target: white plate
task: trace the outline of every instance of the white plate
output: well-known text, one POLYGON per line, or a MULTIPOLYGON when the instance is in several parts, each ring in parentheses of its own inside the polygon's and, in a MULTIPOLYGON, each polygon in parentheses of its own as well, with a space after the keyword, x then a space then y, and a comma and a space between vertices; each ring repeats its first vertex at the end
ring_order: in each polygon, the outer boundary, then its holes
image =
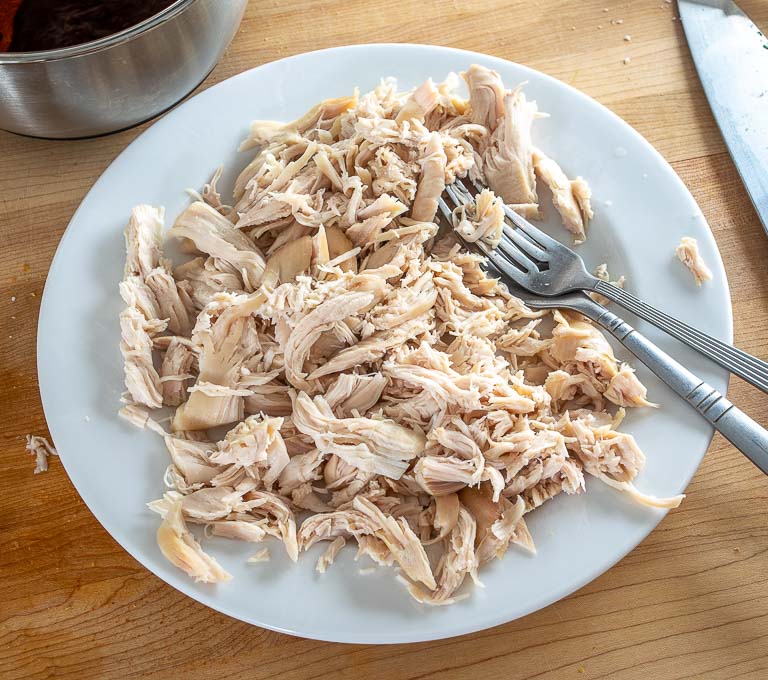
MULTIPOLYGON (((200 188, 219 164, 242 166, 250 155, 235 152, 252 119, 294 119, 322 98, 373 88, 382 76, 395 75, 403 88, 412 88, 430 76, 438 80, 475 62, 497 69, 509 87, 527 80, 526 91, 551 118, 536 122, 534 139, 560 162, 568 174, 586 176, 594 191, 596 217, 582 252, 591 267, 607 260, 611 273, 627 275, 629 288, 646 300, 724 340, 731 341, 732 320, 726 278, 715 242, 694 200, 669 165, 642 137, 607 109, 568 86, 531 69, 485 55, 438 47, 410 45, 365 45, 305 54, 261 66, 214 86, 174 110, 140 136, 110 166, 89 192, 65 233, 49 273, 41 308, 38 343, 39 383, 48 424, 68 474, 87 505, 110 534, 141 563, 171 585, 212 608, 251 623, 300 636, 345 642, 390 643, 442 638, 494 626, 544 607, 596 578, 635 547, 658 524, 664 513, 637 506, 623 496, 591 479, 586 495, 558 498, 533 514, 529 523, 538 548, 535 558, 514 549, 480 573, 486 588, 476 588, 470 598, 451 607, 427 608, 413 602, 388 568, 361 574, 349 547, 325 576, 313 573, 318 547, 293 566, 278 543, 271 544, 272 561, 262 565, 245 565, 255 546, 222 539, 207 541, 206 546, 234 576, 234 581, 216 586, 193 583, 164 559, 154 541, 158 520, 144 505, 163 493, 162 475, 168 461, 162 442, 152 433, 138 431, 116 417, 123 382, 117 318, 121 305, 117 290, 124 262, 122 230, 134 203, 165 204, 169 222, 188 201, 184 188, 200 188), (682 235, 696 236, 715 279, 698 289, 672 253, 682 235)), ((624 426, 635 435, 649 459, 636 484, 644 491, 665 496, 683 491, 706 451, 713 432, 698 416, 640 366, 638 371, 661 410, 632 412, 624 426)), ((648 334, 722 392, 726 387, 726 373, 655 331, 648 334)), ((553 220, 552 233, 565 235, 553 220)))

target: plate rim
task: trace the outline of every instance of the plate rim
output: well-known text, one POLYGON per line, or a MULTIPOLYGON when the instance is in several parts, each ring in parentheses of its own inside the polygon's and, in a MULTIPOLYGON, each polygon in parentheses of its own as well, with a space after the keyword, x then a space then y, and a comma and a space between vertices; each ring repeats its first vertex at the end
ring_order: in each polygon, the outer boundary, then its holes
MULTIPOLYGON (((698 205, 690 190, 668 161, 640 132, 604 104, 569 84, 533 67, 490 54, 440 45, 383 42, 379 43, 342 45, 304 52, 260 64, 224 79, 189 98, 154 122, 120 151, 102 172, 81 200, 59 241, 47 274, 38 317, 36 362, 42 407, 47 424, 50 405, 43 395, 41 365, 44 361, 42 350, 45 346, 44 313, 49 297, 49 281, 58 264, 65 239, 72 237, 73 227, 87 201, 117 162, 157 125, 178 116, 180 111, 198 98, 216 96, 210 94, 225 83, 245 77, 255 71, 264 70, 307 57, 358 50, 379 49, 438 51, 455 55, 510 65, 524 73, 530 73, 554 86, 567 89, 572 94, 600 108, 652 152, 669 179, 698 205)), ((352 639, 331 633, 299 631, 286 626, 274 625, 240 613, 215 599, 215 589, 205 593, 192 590, 193 581, 173 582, 148 566, 138 553, 118 539, 119 532, 107 514, 97 513, 72 480, 64 454, 60 459, 73 487, 91 513, 111 537, 148 572, 195 601, 234 619, 281 633, 309 639, 350 644, 401 644, 447 639, 484 630, 520 619, 559 601, 605 574, 629 554, 656 529, 668 511, 656 514, 647 531, 634 546, 594 574, 547 592, 546 597, 510 618, 508 614, 496 614, 493 608, 487 616, 470 624, 445 626, 438 632, 399 637, 396 632, 383 639, 380 634, 371 634, 361 631, 352 639)), ((725 340, 733 344, 733 309, 730 287, 721 254, 711 227, 705 217, 704 225, 717 259, 708 263, 719 275, 727 301, 724 312, 726 317, 725 340)), ((699 469, 714 436, 714 430, 710 430, 706 449, 689 476, 684 481, 685 488, 699 469)), ((722 393, 727 394, 729 382, 725 376, 726 386, 722 393)), ((49 424, 49 429, 55 444, 54 432, 49 424)))

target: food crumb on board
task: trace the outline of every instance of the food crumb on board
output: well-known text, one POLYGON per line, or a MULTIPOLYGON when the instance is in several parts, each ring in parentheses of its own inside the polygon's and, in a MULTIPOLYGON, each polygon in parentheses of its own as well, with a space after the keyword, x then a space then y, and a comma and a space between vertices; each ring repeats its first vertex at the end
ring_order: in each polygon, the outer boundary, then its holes
POLYGON ((604 26, 600 24, 596 27, 599 29, 602 29, 603 27, 604 26))
POLYGON ((586 671, 585 667, 584 666, 580 666, 577 668, 577 672, 581 674, 585 673, 586 671))
POLYGON ((623 39, 624 41, 629 42, 632 40, 631 35, 628 34, 623 37, 623 39))
POLYGON ((624 20, 622 19, 614 19, 610 22, 614 25, 620 25, 624 23, 624 20))
POLYGON ((16 296, 11 296, 10 300, 12 301, 10 302, 15 302, 16 300, 16 296))
POLYGON ((622 63, 626 65, 630 63, 631 61, 630 57, 624 57, 624 60, 623 58, 622 63))
POLYGON ((53 455, 58 456, 59 454, 53 445, 44 437, 28 434, 26 437, 26 450, 31 454, 36 456, 36 466, 33 474, 38 474, 48 470, 48 456, 53 455))

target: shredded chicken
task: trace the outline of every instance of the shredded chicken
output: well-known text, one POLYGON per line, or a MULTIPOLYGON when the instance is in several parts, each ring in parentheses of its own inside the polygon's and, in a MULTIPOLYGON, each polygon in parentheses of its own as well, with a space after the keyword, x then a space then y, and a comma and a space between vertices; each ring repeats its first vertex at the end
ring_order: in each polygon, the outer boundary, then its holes
POLYGON ((36 465, 35 466, 34 474, 48 471, 48 457, 52 455, 57 457, 59 454, 55 448, 45 437, 32 435, 26 435, 26 450, 31 454, 35 456, 36 465))
POLYGON ((250 564, 269 562, 270 558, 270 553, 268 548, 261 548, 245 561, 250 564))
POLYGON ((503 202, 487 189, 485 189, 477 195, 474 203, 465 205, 458 209, 454 218, 455 228, 465 240, 471 243, 481 240, 492 247, 496 247, 501 239, 504 223, 504 215, 503 202))
MULTIPOLYGON (((580 494, 589 474, 646 505, 674 507, 682 497, 659 499, 640 492, 633 484, 645 458, 631 435, 617 431, 625 407, 649 406, 645 389, 629 365, 619 363, 601 331, 574 314, 531 310, 482 270, 480 257, 460 249, 454 234, 439 232, 434 220, 445 185, 467 175, 490 187, 454 215, 454 225, 466 240, 497 244, 503 229, 504 203, 530 218, 539 214, 537 177, 551 189, 556 209, 577 239, 583 239, 591 213, 588 185, 580 178, 570 182, 556 163, 535 148, 531 130, 538 111, 519 88, 508 92, 497 73, 474 65, 464 75, 470 98, 455 93, 456 76, 403 93, 387 78, 372 92, 323 101, 293 123, 256 121, 241 149, 256 151, 236 181, 230 205, 222 201, 221 168, 168 232, 192 258, 173 268, 163 254, 161 209, 137 206, 126 229, 127 261, 120 292, 126 304, 121 319, 126 391, 123 418, 161 434, 170 458, 164 478, 168 490, 148 506, 162 517, 157 541, 166 558, 197 580, 220 583, 230 577, 186 529, 186 523, 204 525, 204 534, 255 543, 279 539, 291 561, 320 541, 328 543, 316 566, 323 573, 348 542, 380 566, 397 566, 413 598, 430 605, 445 605, 467 596, 465 582, 478 582, 478 569, 513 548, 535 551, 524 515, 560 493, 580 494), (168 419, 155 412, 165 405, 173 411, 168 419)), ((268 560, 268 548, 260 548, 248 562, 268 560)))
POLYGON ((699 251, 696 239, 689 237, 682 237, 680 244, 675 248, 675 253, 677 257, 689 270, 692 274, 697 285, 699 286, 704 282, 712 279, 712 272, 704 261, 699 251))
MULTIPOLYGON (((606 263, 602 263, 595 268, 594 276, 603 281, 611 283, 619 288, 624 288, 627 279, 622 275, 616 280, 612 282, 606 263)), ((611 301, 604 296, 594 292, 587 294, 594 300, 600 304, 604 305, 608 305, 611 301)))
POLYGON ((518 89, 505 94, 501 106, 504 113, 496 128, 491 132, 489 144, 482 157, 482 168, 480 172, 484 175, 489 187, 509 205, 538 205, 538 200, 534 170, 534 160, 531 133, 532 126, 537 110, 535 102, 528 102, 522 90, 518 89))
POLYGON ((346 544, 346 539, 342 536, 338 536, 331 542, 326 550, 319 559, 316 566, 316 571, 319 573, 325 573, 330 565, 334 562, 335 558, 339 552, 346 544))
POLYGON ((215 583, 230 580, 231 576, 217 563, 215 559, 204 552, 197 541, 187 528, 182 513, 182 501, 176 501, 170 505, 166 515, 157 532, 157 539, 159 547, 165 557, 173 564, 185 572, 196 581, 207 583, 215 583))
POLYGON ((565 228, 574 234, 575 243, 583 242, 586 238, 586 228, 589 221, 593 216, 591 205, 591 192, 582 178, 570 181, 557 163, 537 149, 533 154, 533 162, 536 175, 550 188, 554 205, 561 217, 565 228))

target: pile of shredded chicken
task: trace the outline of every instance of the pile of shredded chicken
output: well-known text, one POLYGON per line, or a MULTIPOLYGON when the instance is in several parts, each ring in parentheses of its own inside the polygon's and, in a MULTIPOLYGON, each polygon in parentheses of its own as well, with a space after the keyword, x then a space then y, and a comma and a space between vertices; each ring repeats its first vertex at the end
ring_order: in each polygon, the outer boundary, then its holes
MULTIPOLYGON (((520 89, 507 92, 496 72, 474 65, 464 75, 470 98, 456 95, 457 77, 401 94, 390 79, 370 93, 323 101, 293 123, 255 122, 242 149, 258 149, 235 183, 232 206, 223 204, 214 178, 167 232, 193 258, 175 268, 162 252, 163 210, 137 205, 126 229, 127 263, 120 291, 126 305, 120 317, 127 394, 123 417, 161 433, 170 457, 164 497, 149 504, 163 519, 156 538, 165 557, 196 580, 215 583, 231 578, 190 532, 187 524, 206 525, 205 534, 258 543, 271 536, 281 541, 291 561, 320 540, 329 543, 316 568, 324 572, 348 540, 379 565, 396 565, 415 599, 430 604, 452 603, 467 576, 476 582, 480 566, 503 555, 511 544, 534 550, 525 515, 556 495, 582 493, 589 474, 651 506, 675 507, 681 498, 659 499, 642 494, 631 484, 645 460, 632 435, 616 431, 626 407, 649 406, 644 389, 629 366, 620 363, 600 331, 576 315, 533 311, 483 271, 478 257, 463 250, 449 228, 438 235, 437 202, 447 183, 468 174, 489 186, 473 206, 456 214, 454 226, 467 238, 498 242, 502 221, 501 200, 532 218, 539 214, 537 179, 549 185, 566 227, 583 240, 590 213, 588 184, 581 179, 570 181, 556 163, 534 147, 530 131, 538 112, 520 89), (166 428, 155 409, 173 408, 166 428)), ((269 559, 263 547, 249 561, 269 559)))

